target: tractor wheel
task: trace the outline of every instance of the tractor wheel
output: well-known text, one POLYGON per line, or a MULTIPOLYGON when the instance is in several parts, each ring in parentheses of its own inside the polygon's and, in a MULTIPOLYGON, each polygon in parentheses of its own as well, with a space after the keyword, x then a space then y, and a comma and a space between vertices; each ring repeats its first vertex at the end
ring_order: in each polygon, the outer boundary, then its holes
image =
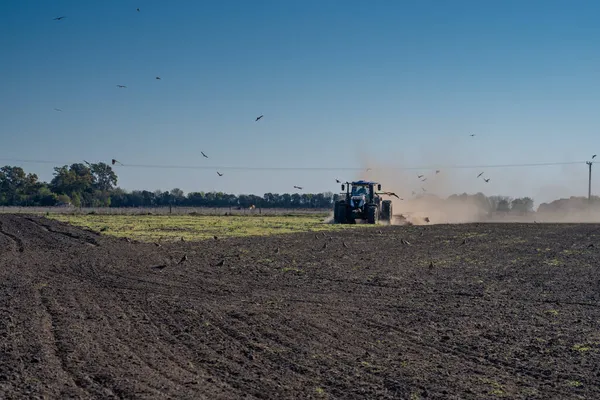
POLYGON ((385 200, 382 202, 381 215, 381 219, 386 221, 391 222, 392 218, 392 202, 389 200, 385 200))
POLYGON ((336 223, 343 224, 347 222, 346 213, 346 205, 344 201, 340 201, 336 202, 334 210, 334 220, 336 223))
POLYGON ((378 210, 376 206, 369 206, 368 210, 367 219, 368 224, 376 224, 378 220, 378 210))

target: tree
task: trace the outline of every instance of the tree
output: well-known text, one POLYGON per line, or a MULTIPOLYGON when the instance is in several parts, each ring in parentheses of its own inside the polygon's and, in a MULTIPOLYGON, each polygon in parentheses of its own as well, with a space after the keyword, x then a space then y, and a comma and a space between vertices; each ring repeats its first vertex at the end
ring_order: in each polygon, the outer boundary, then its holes
POLYGON ((523 197, 525 198, 517 198, 511 201, 511 211, 519 213, 528 213, 533 211, 533 204, 534 204, 532 199, 528 197, 523 197))
POLYGON ((0 200, 3 205, 25 205, 29 197, 33 197, 37 190, 42 186, 38 182, 38 178, 36 174, 26 174, 24 170, 20 167, 5 166, 0 169, 0 200))
POLYGON ((124 207, 128 206, 128 196, 126 191, 118 187, 114 189, 113 189, 111 193, 111 207, 124 207))
POLYGON ((58 167, 54 168, 54 177, 51 182, 50 185, 53 192, 59 194, 66 194, 75 202, 75 197, 80 201, 83 193, 93 191, 93 186, 95 182, 95 178, 90 168, 83 164, 72 164, 70 167, 66 166, 58 167))
POLYGON ((32 199, 33 203, 44 207, 55 206, 58 202, 58 196, 49 189, 47 185, 42 184, 37 192, 33 196, 32 194, 32 199))
POLYGON ((183 204, 185 199, 184 194, 182 190, 178 188, 173 188, 170 193, 172 204, 175 205, 181 205, 183 204))
POLYGON ((94 187, 99 190, 104 192, 112 190, 116 185, 118 180, 116 175, 112 169, 112 167, 107 164, 100 162, 101 163, 91 164, 91 171, 93 175, 94 179, 94 187))
POLYGON ((496 211, 501 212, 509 212, 510 210, 510 204, 508 200, 506 199, 502 199, 498 201, 496 211))
POLYGON ((510 204, 512 200, 510 197, 504 196, 492 196, 488 197, 489 202, 489 206, 491 210, 500 211, 509 211, 510 209, 510 204))

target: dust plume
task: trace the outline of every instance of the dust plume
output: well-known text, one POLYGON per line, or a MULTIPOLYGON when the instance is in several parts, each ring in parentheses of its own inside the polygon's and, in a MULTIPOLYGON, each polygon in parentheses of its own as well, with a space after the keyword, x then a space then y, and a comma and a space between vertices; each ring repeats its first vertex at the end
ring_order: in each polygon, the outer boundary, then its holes
MULTIPOLYGON (((409 223, 417 225, 454 223, 491 222, 585 223, 600 222, 600 197, 593 197, 591 203, 583 196, 577 197, 561 198, 556 195, 569 193, 569 188, 563 185, 542 186, 535 194, 552 194, 556 200, 541 204, 536 212, 526 213, 492 211, 495 207, 483 193, 467 195, 456 195, 465 192, 465 188, 472 188, 474 184, 468 181, 475 179, 472 169, 467 174, 454 171, 434 170, 402 170, 400 163, 390 163, 369 161, 368 165, 369 171, 365 168, 356 178, 375 181, 382 184, 382 191, 396 193, 401 199, 390 196, 383 196, 392 200, 394 217, 393 224, 404 224, 409 223), (428 216, 429 222, 424 219, 428 216), (427 178, 425 182, 420 181, 427 178)), ((581 178, 581 171, 576 171, 577 176, 581 178)), ((575 173, 569 169, 569 175, 575 173)))
POLYGON ((392 165, 380 162, 369 162, 370 171, 361 172, 357 179, 373 180, 382 184, 382 190, 396 193, 401 199, 391 196, 383 196, 392 200, 394 219, 393 224, 402 224, 407 222, 415 225, 476 222, 484 220, 488 215, 488 205, 471 197, 465 198, 447 199, 448 194, 461 193, 460 189, 464 184, 464 178, 441 170, 437 174, 435 169, 430 171, 398 170, 399 165, 392 165), (417 175, 423 175, 420 179, 417 175), (426 178, 426 182, 421 180, 426 178))
MULTIPOLYGON (((394 218, 392 224, 432 224, 486 222, 600 222, 600 198, 590 203, 587 199, 587 180, 588 167, 584 164, 557 165, 536 170, 529 168, 511 169, 489 169, 455 168, 446 170, 443 166, 460 164, 485 165, 491 163, 483 151, 483 143, 459 136, 436 138, 435 142, 420 146, 409 143, 391 159, 386 160, 362 146, 357 155, 361 171, 348 179, 364 179, 382 183, 382 191, 396 193, 401 199, 390 196, 382 196, 392 201, 394 218), (528 197, 534 200, 533 212, 522 212, 516 209, 502 212, 497 209, 500 198, 511 201, 511 196, 518 198, 528 197), (429 165, 428 169, 413 169, 418 164, 429 165), (482 178, 491 178, 491 182, 487 182, 482 178)), ((559 161, 568 161, 578 158, 573 156, 559 161)))

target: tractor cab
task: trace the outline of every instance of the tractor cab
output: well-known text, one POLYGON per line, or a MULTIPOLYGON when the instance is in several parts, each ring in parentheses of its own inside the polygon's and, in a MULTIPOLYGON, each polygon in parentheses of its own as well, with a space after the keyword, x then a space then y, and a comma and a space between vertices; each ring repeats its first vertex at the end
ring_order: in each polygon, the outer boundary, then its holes
POLYGON ((369 193, 369 187, 365 185, 356 185, 352 187, 351 194, 352 197, 361 196, 367 196, 369 193))
POLYGON ((346 199, 354 208, 363 207, 367 203, 377 203, 379 198, 375 192, 375 187, 377 184, 377 190, 381 190, 381 184, 375 182, 362 180, 360 181, 349 182, 346 184, 342 184, 341 187, 342 191, 346 191, 346 199))

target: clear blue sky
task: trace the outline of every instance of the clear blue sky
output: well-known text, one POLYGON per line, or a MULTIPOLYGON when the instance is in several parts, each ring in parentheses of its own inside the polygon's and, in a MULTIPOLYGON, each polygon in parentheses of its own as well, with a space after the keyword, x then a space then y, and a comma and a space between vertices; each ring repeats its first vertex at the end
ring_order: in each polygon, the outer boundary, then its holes
MULTIPOLYGON (((126 164, 251 166, 260 167, 367 167, 372 160, 395 168, 439 164, 496 164, 585 160, 600 149, 600 3, 596 1, 386 1, 323 0, 187 1, 43 1, 19 0, 2 2, 0 84, 0 158, 49 160, 64 164, 85 160, 109 162, 112 157, 126 164)), ((121 188, 130 189, 220 190, 233 193, 287 192, 298 184, 311 193, 339 189, 333 178, 352 179, 358 176, 353 171, 259 171, 225 170, 222 178, 213 170, 116 167, 121 188)), ((587 166, 571 166, 488 169, 489 185, 473 178, 480 170, 445 170, 446 191, 533 196, 582 195, 587 193, 587 166)), ((46 180, 52 179, 52 164, 0 162, 20 166, 46 180)), ((418 188, 420 183, 403 181, 405 190, 418 188)))

